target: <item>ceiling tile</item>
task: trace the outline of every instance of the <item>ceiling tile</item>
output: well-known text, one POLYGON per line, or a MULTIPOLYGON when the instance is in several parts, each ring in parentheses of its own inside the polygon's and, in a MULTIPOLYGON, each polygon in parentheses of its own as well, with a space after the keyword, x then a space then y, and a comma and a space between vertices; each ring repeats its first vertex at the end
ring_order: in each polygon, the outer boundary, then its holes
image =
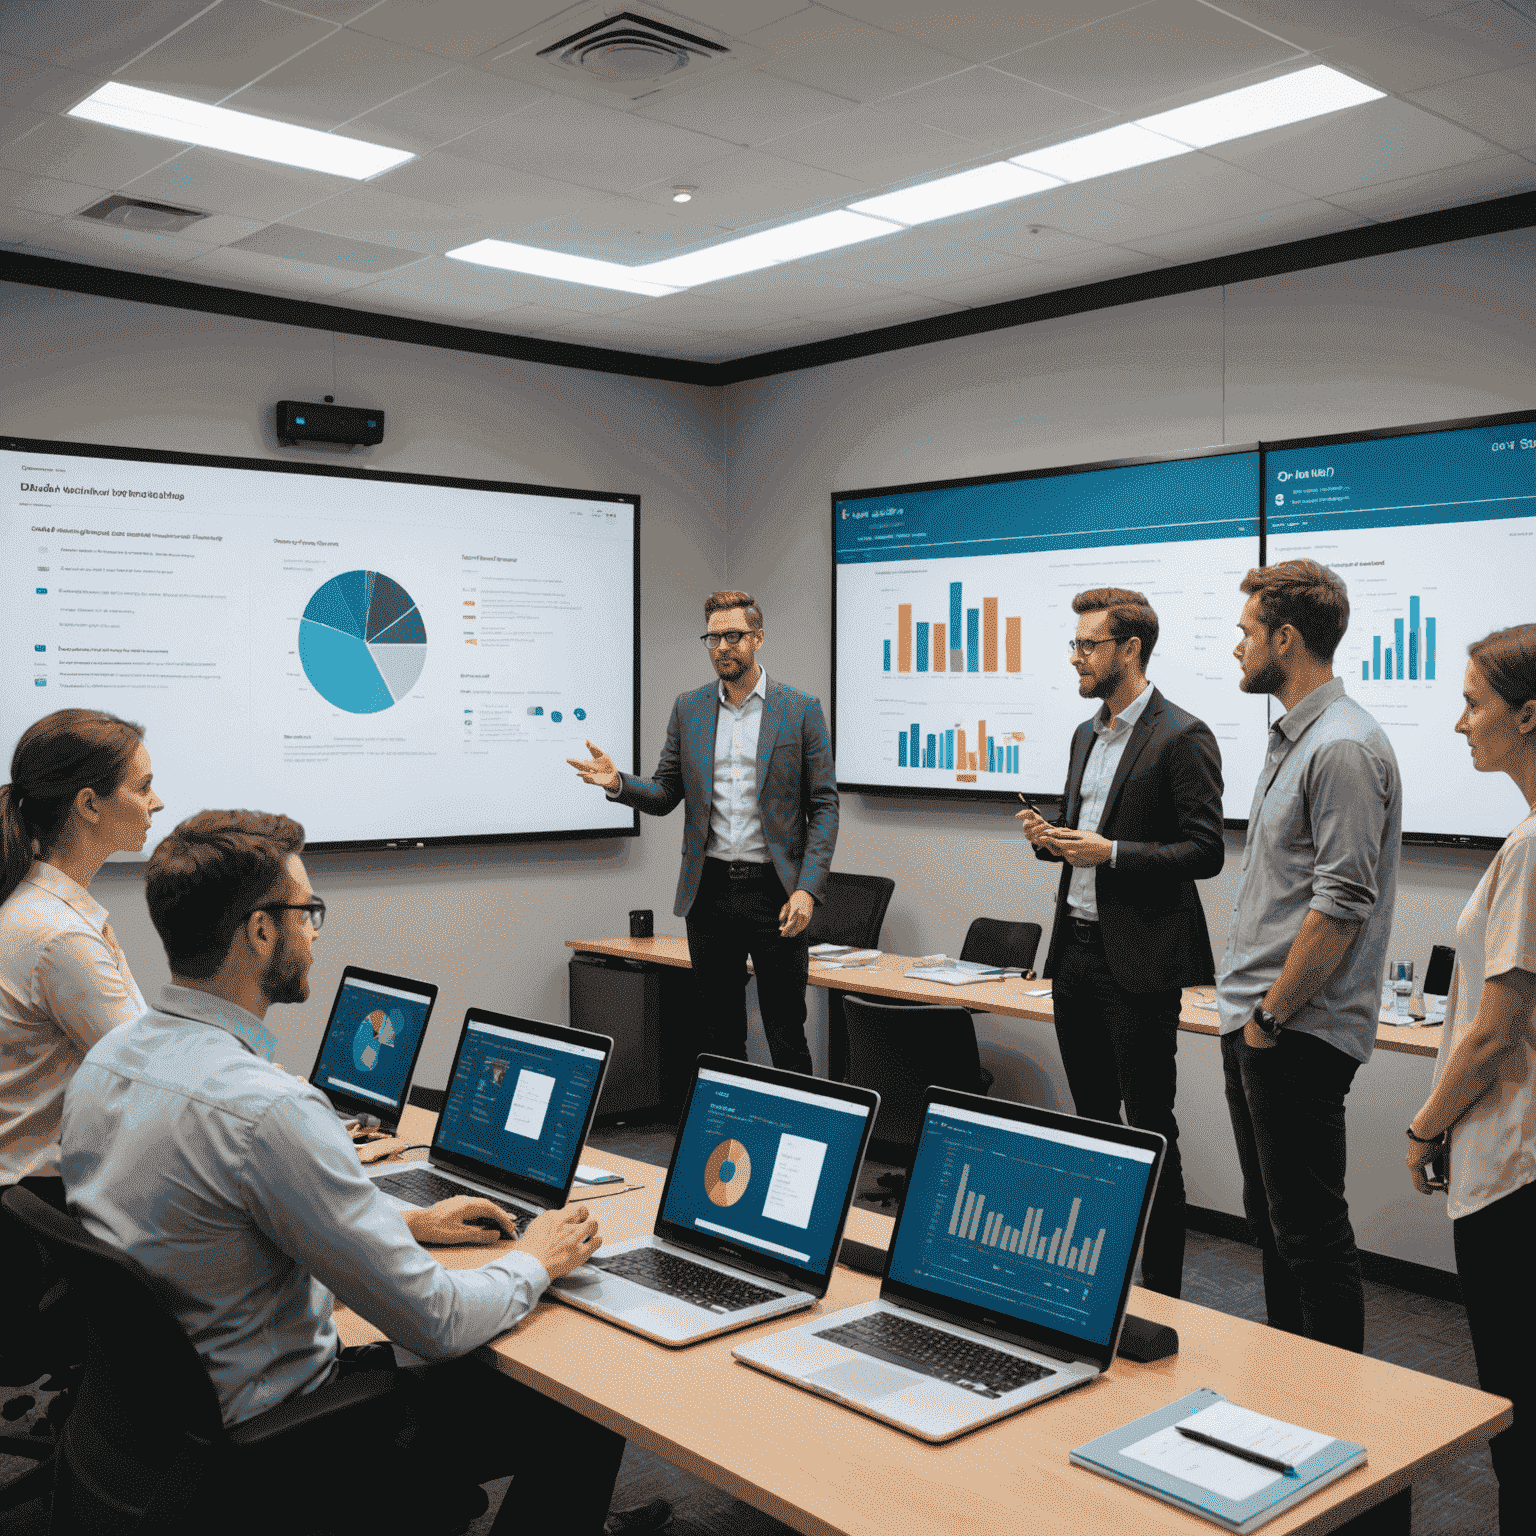
POLYGON ((542 89, 470 68, 458 68, 399 96, 372 111, 345 124, 345 132, 353 136, 420 153, 451 142, 497 118, 527 108, 550 94, 542 89))
POLYGON ((953 73, 963 64, 954 57, 818 6, 758 29, 749 36, 753 46, 761 51, 766 71, 831 93, 867 103, 953 73))
POLYGON ((790 263, 710 284, 707 291, 712 298, 789 314, 811 315, 868 301, 893 291, 876 284, 840 278, 821 272, 807 271, 803 263, 790 263))
POLYGON ((1437 115, 1453 120, 1492 142, 1517 151, 1536 145, 1536 68, 1526 65, 1441 85, 1414 94, 1410 100, 1437 115))
POLYGON ((1360 227, 1374 221, 1364 215, 1323 201, 1311 199, 1284 207, 1127 241, 1129 247, 1179 263, 1208 259, 1360 227))
POLYGON ((379 4, 379 0, 267 0, 267 3, 281 4, 283 8, 314 17, 320 20, 342 24, 348 23, 379 4))
POLYGON ((232 249, 333 268, 343 272, 379 274, 423 259, 421 253, 309 230, 297 226, 278 223, 268 225, 231 245, 232 249))
POLYGON ((671 0, 664 8, 681 18, 677 24, 686 26, 688 19, 720 32, 731 38, 746 38, 754 31, 788 16, 808 8, 807 0, 671 0))
POLYGON ((176 238, 184 243, 204 247, 226 246, 242 239, 263 227, 260 221, 240 218, 228 214, 213 213, 178 233, 176 238))
POLYGON ((1327 196, 1378 182, 1437 170, 1495 152, 1487 142, 1410 104, 1388 97, 1326 117, 1273 130, 1214 147, 1205 153, 1315 196, 1327 196))
POLYGON ((722 299, 714 293, 714 285, 706 285, 701 288, 648 301, 627 312, 622 318, 643 326, 680 331, 704 331, 719 334, 771 322, 780 318, 782 312, 770 307, 747 304, 735 299, 722 299))
POLYGON ((930 227, 900 233, 845 250, 813 258, 797 265, 836 276, 878 283, 895 289, 927 291, 944 283, 1005 269, 1017 264, 1019 258, 996 251, 956 244, 948 234, 930 227))
POLYGON ((1306 50, 1327 48, 1344 41, 1367 37, 1402 25, 1408 21, 1426 19, 1466 4, 1466 0, 1335 0, 1222 0, 1221 8, 1306 50))
POLYGON ((121 184, 119 189, 128 195, 180 204, 268 223, 357 185, 349 179, 194 147, 144 176, 121 184))
POLYGON ((1433 19, 1373 35, 1362 41, 1340 44, 1326 51, 1322 60, 1363 78, 1382 89, 1405 95, 1434 85, 1515 65, 1536 63, 1536 24, 1494 0, 1484 0, 1433 19))
POLYGON ((1375 219, 1391 219, 1536 190, 1536 163, 1515 154, 1496 154, 1465 165, 1335 194, 1330 200, 1375 219))
POLYGON ((258 253, 221 248, 202 252, 178 268, 176 274, 180 278, 245 288, 255 285, 268 290, 305 298, 318 298, 345 291, 369 280, 364 274, 299 263, 258 253))
POLYGON ((364 185, 309 207, 294 221, 304 228, 376 243, 390 244, 426 254, 438 254, 498 232, 499 222, 417 199, 400 196, 364 185))
POLYGON ((0 106, 0 145, 11 143, 49 120, 48 116, 25 109, 0 106))
POLYGON ((477 220, 487 221, 511 234, 604 199, 609 194, 540 176, 497 166, 442 150, 416 159, 368 182, 370 189, 445 206, 477 220))
POLYGON ((862 181, 752 150, 741 150, 689 172, 684 179, 698 189, 690 204, 671 205, 672 177, 637 190, 635 196, 679 209, 676 215, 684 222, 697 222, 733 228, 810 212, 825 205, 840 205, 864 194, 868 186, 862 181))
POLYGON ((1094 188, 1098 195, 1126 206, 1128 217, 1117 225, 1113 220, 1100 225, 1095 237, 1105 242, 1141 246, 1137 236, 1149 236, 1294 204, 1305 200, 1294 188, 1267 179, 1198 152, 1101 178, 1094 188))
MULTIPOLYGON (((1093 279, 1075 279, 1069 275, 1072 269, 1067 264, 1021 263, 1015 268, 942 286, 933 290, 934 296, 967 308, 980 308, 1013 301, 1073 286, 1078 282, 1093 279)), ((1157 264, 1152 258, 1140 257, 1142 264, 1153 267, 1157 264)))
POLYGON ((978 66, 890 99, 883 105, 886 110, 990 148, 1020 145, 1042 138, 1067 135, 1071 131, 1102 120, 1108 115, 1100 108, 986 66, 978 66))
POLYGON ((1136 112, 1179 92, 1216 86, 1237 76, 1299 55, 1294 47, 1196 0, 1152 0, 1124 13, 995 61, 994 67, 1116 112, 1136 112))
POLYGON ((443 59, 345 29, 337 32, 229 97, 223 105, 296 124, 326 130, 376 109, 390 99, 448 71, 443 59))
POLYGON ((905 120, 898 108, 882 104, 877 107, 862 107, 807 130, 776 140, 765 150, 775 156, 832 171, 859 181, 864 187, 880 186, 968 164, 984 157, 984 147, 939 130, 905 120))
POLYGON ((419 0, 391 0, 374 6, 354 22, 354 30, 461 63, 495 49, 560 10, 558 0, 438 0, 425 5, 419 0))
POLYGON ((535 304, 521 304, 507 310, 477 317, 474 322, 477 329, 484 328, 513 334, 551 337, 566 327, 588 323, 599 324, 622 321, 623 316, 589 316, 578 312, 535 304))
POLYGON ((102 189, 45 177, 37 177, 24 173, 0 169, 0 206, 8 206, 35 213, 57 216, 72 214, 101 199, 102 189))
POLYGON ((51 225, 57 222, 57 216, 33 213, 8 204, 0 203, 0 244, 8 248, 22 247, 30 243, 51 225))
POLYGON ((67 0, 67 4, 49 4, 34 0, 4 0, 0 5, 0 30, 7 52, 68 67, 103 78, 205 9, 209 0, 141 0, 129 5, 120 0, 67 0))
POLYGON ((183 145, 77 119, 55 117, 0 150, 0 166, 110 190, 183 152, 183 145))
POLYGON ((207 103, 214 104, 334 32, 334 26, 253 0, 224 0, 118 71, 116 78, 124 83, 207 103))
POLYGON ((955 300, 914 293, 898 293, 872 302, 830 312, 824 318, 829 328, 844 334, 911 322, 960 311, 968 306, 955 300))
POLYGON ((92 220, 67 218, 57 220, 49 226, 46 237, 49 248, 77 260, 106 259, 110 266, 119 257, 131 257, 140 269, 163 271, 179 266, 203 253, 205 249, 178 237, 125 229, 92 220))
POLYGON ((729 238, 730 230, 675 218, 663 210, 671 207, 620 197, 597 203, 544 224, 528 239, 531 244, 568 254, 635 265, 687 252, 729 238))
POLYGON ((585 186, 612 191, 627 191, 664 177, 692 180, 689 170, 732 153, 733 146, 720 140, 565 97, 552 96, 533 109, 496 120, 453 144, 455 153, 585 186))
POLYGON ((1015 249, 1022 233, 1035 223, 1098 243, 1109 240, 1111 231, 1120 228, 1126 216, 1126 206, 1094 191, 1095 182, 1049 190, 994 209, 984 209, 946 222, 965 242, 1005 250, 1015 249))
POLYGON ((526 302, 581 311, 630 308, 637 303, 637 296, 520 274, 505 272, 445 258, 432 259, 369 284, 364 293, 408 301, 418 296, 440 306, 455 307, 466 316, 501 311, 526 302))
POLYGON ((1128 9, 1127 0, 1037 0, 1027 6, 998 4, 975 0, 940 5, 931 0, 837 0, 832 8, 924 46, 976 62, 994 59, 1128 9))
POLYGON ((740 71, 727 78, 707 83, 677 95, 664 96, 652 104, 641 104, 634 115, 669 123, 747 147, 774 139, 847 111, 851 100, 791 81, 753 71, 740 71))
POLYGON ((22 108, 41 113, 65 112, 89 95, 100 83, 99 78, 5 53, 0 53, 0 99, 12 108, 22 108))

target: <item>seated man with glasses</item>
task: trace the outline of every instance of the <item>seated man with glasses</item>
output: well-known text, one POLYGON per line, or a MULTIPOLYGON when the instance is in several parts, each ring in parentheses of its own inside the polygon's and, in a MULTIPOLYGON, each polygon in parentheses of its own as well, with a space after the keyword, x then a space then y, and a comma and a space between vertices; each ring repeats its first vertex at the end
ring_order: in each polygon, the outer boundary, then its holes
POLYGON ((497 1244, 515 1223, 490 1200, 460 1196, 403 1213, 365 1176, 346 1131, 319 1090, 272 1062, 276 1037, 264 1021, 271 1004, 306 1001, 313 945, 326 913, 300 858, 304 829, 285 816, 245 811, 205 811, 180 824, 159 846, 147 866, 147 902, 174 978, 154 1009, 103 1038, 86 1056, 66 1095, 61 1136, 63 1177, 69 1209, 95 1237, 126 1250, 154 1275, 209 1371, 226 1424, 233 1425, 355 1370, 395 1369, 389 1345, 342 1351, 331 1311, 337 1297, 399 1344, 434 1364, 396 1371, 396 1444, 371 1447, 367 1477, 336 1476, 334 1439, 315 1443, 313 1466, 289 1450, 271 1478, 274 1496, 291 1520, 296 1490, 307 1490, 303 1514, 329 1524, 321 1490, 344 1499, 347 1526, 382 1518, 428 1532, 460 1529, 487 1508, 479 1483, 514 1473, 517 1485, 492 1529, 636 1532, 658 1528, 670 1515, 662 1501, 622 1517, 606 1515, 624 1439, 465 1355, 525 1318, 553 1278, 568 1272, 598 1247, 597 1224, 582 1206, 537 1217, 517 1244, 478 1268, 449 1271, 419 1242, 497 1244), (500 1231, 467 1225, 488 1217, 500 1231))

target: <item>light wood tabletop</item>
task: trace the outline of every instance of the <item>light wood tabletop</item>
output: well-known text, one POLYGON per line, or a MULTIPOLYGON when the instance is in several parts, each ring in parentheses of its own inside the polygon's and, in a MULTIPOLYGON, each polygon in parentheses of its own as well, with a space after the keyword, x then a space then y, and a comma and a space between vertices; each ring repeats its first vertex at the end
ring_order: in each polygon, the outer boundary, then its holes
MULTIPOLYGON (((1507 1400, 1138 1289, 1132 1292, 1131 1311, 1179 1329, 1181 1352, 1149 1366, 1118 1361, 1100 1382, 936 1447, 734 1362, 732 1344, 872 1298, 878 1280, 838 1266, 828 1294, 815 1310, 673 1351, 554 1302, 544 1302, 520 1326, 485 1348, 495 1366, 810 1536, 957 1536, 1063 1530, 1075 1536, 1210 1532, 1209 1523, 1069 1464, 1070 1449, 1200 1387, 1212 1387, 1244 1406, 1366 1445, 1369 1463, 1263 1527, 1267 1533, 1325 1532, 1485 1441, 1512 1421, 1507 1400)), ((664 1171, 597 1149, 584 1155, 644 1186, 591 1205, 606 1239, 616 1240, 652 1231, 664 1171)), ((883 1248, 889 1243, 891 1219, 855 1207, 846 1235, 883 1248)), ((381 1337, 357 1316, 337 1307, 342 1341, 357 1344, 381 1337)), ((477 1266, 499 1247, 436 1250, 449 1267, 477 1266)), ((429 1138, 434 1116, 409 1109, 401 1127, 412 1142, 429 1138)))
MULTIPOLYGON (((824 969, 812 958, 809 981, 819 987, 939 1004, 958 1005, 998 1015, 1049 1021, 1054 1017, 1050 997, 1032 995, 1049 989, 1049 981, 1012 978, 966 987, 955 987, 905 977, 904 972, 923 962, 921 958, 883 954, 860 969, 824 969)), ((690 968, 686 938, 659 935, 651 939, 613 938, 567 940, 565 946, 574 950, 682 968, 690 968)), ((1376 1047, 1383 1050, 1430 1057, 1438 1055, 1442 1026, 1402 1027, 1378 1024, 1376 1047)), ((1185 989, 1179 1027, 1186 1032, 1214 1035, 1220 1033, 1215 1010, 1198 1005, 1214 998, 1214 987, 1185 989)))

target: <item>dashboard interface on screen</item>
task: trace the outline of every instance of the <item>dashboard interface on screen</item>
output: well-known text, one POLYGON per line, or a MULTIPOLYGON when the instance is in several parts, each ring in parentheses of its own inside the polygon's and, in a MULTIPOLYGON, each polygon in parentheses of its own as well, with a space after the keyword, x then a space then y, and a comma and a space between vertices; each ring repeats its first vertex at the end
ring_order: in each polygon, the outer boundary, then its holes
POLYGON ((100 708, 144 724, 161 798, 158 834, 201 807, 238 805, 285 811, 304 823, 311 845, 633 833, 636 814, 585 786, 564 764, 590 736, 630 767, 635 753, 638 498, 342 469, 311 471, 259 461, 156 455, 0 438, 0 532, 8 569, 0 691, 11 743, 29 721, 65 706, 100 708))
POLYGON ((348 975, 340 989, 311 1081, 327 1091, 357 1098, 397 1118, 404 1106, 405 1094, 435 997, 348 975))
POLYGON ((1160 635, 1148 668, 1149 681, 1212 729, 1222 754, 1225 817, 1245 818, 1265 749, 1267 713, 1265 698, 1241 693, 1234 647, 1242 576, 1259 562, 1259 455, 1256 450, 967 483, 839 495, 833 498, 835 566, 835 733, 839 786, 935 793, 1014 792, 1059 796, 1065 783, 1071 734, 1099 705, 1080 696, 1067 649, 1077 622, 1070 600, 1087 587, 1120 586, 1143 592, 1159 615, 1160 635))
POLYGON ((1460 712, 1468 644, 1499 628, 1536 620, 1532 578, 1536 568, 1536 421, 1267 449, 1264 467, 1269 563, 1308 556, 1334 569, 1348 584, 1352 618, 1334 661, 1348 692, 1377 718, 1392 741, 1403 778, 1405 834, 1503 838, 1527 810, 1518 790, 1505 774, 1476 772, 1465 739, 1452 731, 1460 712))

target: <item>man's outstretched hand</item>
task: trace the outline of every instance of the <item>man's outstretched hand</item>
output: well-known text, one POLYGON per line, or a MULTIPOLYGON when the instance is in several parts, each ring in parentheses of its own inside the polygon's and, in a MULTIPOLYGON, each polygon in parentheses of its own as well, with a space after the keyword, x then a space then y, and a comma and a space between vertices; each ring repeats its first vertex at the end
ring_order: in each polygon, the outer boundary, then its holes
POLYGON ((585 782, 599 786, 606 791, 615 788, 620 782, 620 775, 612 759, 589 740, 585 743, 593 755, 590 760, 566 759, 585 782))

